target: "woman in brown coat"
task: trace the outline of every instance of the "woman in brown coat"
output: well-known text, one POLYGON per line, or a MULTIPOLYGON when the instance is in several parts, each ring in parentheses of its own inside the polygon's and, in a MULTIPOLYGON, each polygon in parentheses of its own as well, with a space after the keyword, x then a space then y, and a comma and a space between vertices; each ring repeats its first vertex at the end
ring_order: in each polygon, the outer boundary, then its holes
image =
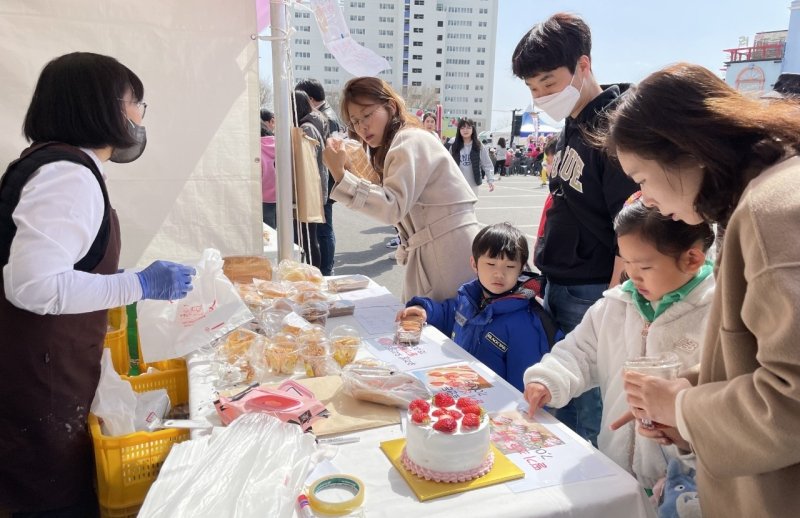
POLYGON ((709 220, 726 230, 716 266, 717 288, 705 336, 698 380, 667 381, 632 373, 625 374, 625 386, 633 415, 639 419, 648 417, 667 427, 651 431, 640 427, 640 433, 663 443, 675 442, 697 453, 697 482, 703 517, 762 516, 795 516, 800 502, 798 483, 800 479, 800 417, 800 240, 796 239, 800 215, 800 105, 786 100, 763 101, 743 96, 706 69, 696 65, 676 64, 648 76, 620 104, 612 118, 606 147, 617 156, 625 172, 641 186, 644 201, 664 214, 691 224, 709 220))
POLYGON ((455 296, 459 286, 475 277, 469 262, 472 241, 480 228, 473 209, 477 200, 459 168, 435 137, 420 127, 416 118, 408 114, 403 101, 384 80, 371 77, 351 79, 344 87, 341 112, 350 137, 359 140, 368 152, 373 167, 381 178, 381 185, 375 185, 349 172, 346 153, 338 141, 330 139, 324 153, 324 160, 336 183, 330 197, 351 208, 397 228, 401 241, 396 253, 398 263, 406 266, 402 300, 417 296, 441 300, 455 296))

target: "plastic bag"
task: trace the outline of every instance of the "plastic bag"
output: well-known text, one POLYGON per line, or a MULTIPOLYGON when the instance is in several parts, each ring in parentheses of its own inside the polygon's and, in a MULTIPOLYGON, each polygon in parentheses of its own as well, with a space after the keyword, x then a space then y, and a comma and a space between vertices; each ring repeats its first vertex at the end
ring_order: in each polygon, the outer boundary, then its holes
POLYGON ((433 396, 423 382, 411 374, 399 371, 393 365, 376 360, 360 360, 344 367, 341 376, 345 393, 355 398, 380 404, 405 408, 415 399, 428 399, 433 396))
POLYGON ((129 382, 123 380, 115 370, 112 362, 110 349, 104 348, 101 360, 101 376, 91 407, 91 412, 102 420, 101 426, 104 435, 113 436, 126 435, 135 432, 134 418, 137 402, 137 397, 129 382))
POLYGON ((222 271, 223 263, 220 252, 214 249, 206 249, 196 267, 197 273, 193 281, 193 289, 184 299, 173 301, 143 300, 137 304, 137 311, 143 360, 148 363, 183 356, 208 344, 254 318, 251 312, 240 297, 236 289, 222 271))
POLYGON ((158 389, 137 394, 137 400, 134 423, 136 431, 149 431, 153 429, 156 424, 161 422, 171 409, 171 403, 166 389, 158 389))
POLYGON ((295 511, 295 500, 312 465, 316 450, 313 434, 303 434, 299 426, 282 422, 273 416, 262 413, 244 414, 208 441, 195 440, 175 445, 162 468, 158 478, 149 491, 138 516, 142 518, 171 518, 181 516, 197 518, 292 517, 295 511))

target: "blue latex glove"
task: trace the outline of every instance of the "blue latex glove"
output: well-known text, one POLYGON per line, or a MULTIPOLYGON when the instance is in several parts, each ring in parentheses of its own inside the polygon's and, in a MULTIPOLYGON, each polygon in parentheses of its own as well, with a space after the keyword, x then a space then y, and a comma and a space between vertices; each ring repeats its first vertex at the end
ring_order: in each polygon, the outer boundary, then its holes
POLYGON ((166 300, 176 300, 186 297, 187 293, 192 290, 192 276, 197 273, 193 267, 166 261, 155 261, 146 268, 137 273, 143 292, 143 299, 166 300))

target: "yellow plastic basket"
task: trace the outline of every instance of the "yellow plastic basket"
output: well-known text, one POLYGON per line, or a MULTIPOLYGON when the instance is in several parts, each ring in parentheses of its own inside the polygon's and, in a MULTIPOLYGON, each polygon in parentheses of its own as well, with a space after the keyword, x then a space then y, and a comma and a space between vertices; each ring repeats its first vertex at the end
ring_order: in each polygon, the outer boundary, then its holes
POLYGON ((130 367, 130 355, 129 351, 127 327, 128 323, 126 308, 124 307, 113 308, 108 311, 108 322, 109 330, 105 336, 104 347, 109 348, 111 352, 112 360, 115 370, 121 375, 127 375, 130 367))
MULTIPOLYGON (((132 518, 136 517, 149 489, 173 445, 189 439, 189 430, 177 429, 167 429, 154 432, 140 432, 118 437, 103 436, 97 417, 90 413, 89 426, 93 443, 96 467, 98 499, 102 518, 132 518)), ((150 364, 161 371, 132 377, 123 376, 137 392, 144 392, 163 388, 167 390, 173 406, 188 403, 188 382, 186 365, 183 360, 169 360, 150 364)))

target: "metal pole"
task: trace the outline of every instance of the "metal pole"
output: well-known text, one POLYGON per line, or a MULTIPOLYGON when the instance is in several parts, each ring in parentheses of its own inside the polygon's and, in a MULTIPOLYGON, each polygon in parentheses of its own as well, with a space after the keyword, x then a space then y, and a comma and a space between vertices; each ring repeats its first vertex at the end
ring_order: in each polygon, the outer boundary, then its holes
POLYGON ((508 149, 513 151, 513 147, 514 137, 515 135, 514 128, 516 113, 517 109, 513 109, 512 111, 512 115, 511 128, 509 141, 507 150, 508 149))
POLYGON ((285 37, 288 32, 287 7, 285 0, 271 0, 270 5, 271 35, 279 37, 271 41, 272 58, 273 88, 275 99, 276 135, 276 219, 278 239, 278 261, 292 258, 293 247, 292 186, 292 168, 291 137, 292 117, 289 80, 286 61, 288 41, 285 37))

